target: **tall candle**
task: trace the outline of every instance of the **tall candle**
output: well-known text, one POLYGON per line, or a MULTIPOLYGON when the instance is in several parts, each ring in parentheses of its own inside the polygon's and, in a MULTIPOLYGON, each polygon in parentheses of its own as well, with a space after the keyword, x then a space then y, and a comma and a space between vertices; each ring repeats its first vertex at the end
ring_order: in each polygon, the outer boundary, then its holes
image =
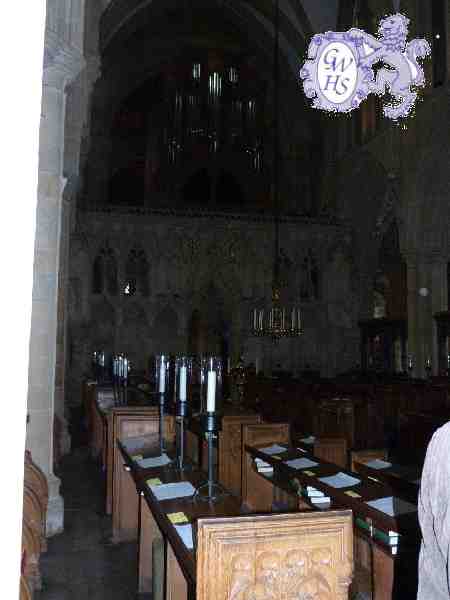
POLYGON ((180 369, 180 379, 179 398, 182 402, 186 401, 187 391, 187 369, 184 365, 180 369))
POLYGON ((159 377, 159 393, 164 393, 165 391, 165 357, 161 356, 160 370, 159 377))
POLYGON ((214 412, 215 410, 216 383, 216 371, 208 371, 207 388, 207 412, 214 412))
POLYGON ((128 362, 127 358, 124 358, 124 364, 123 362, 124 371, 124 375, 123 375, 126 380, 128 376, 128 362))

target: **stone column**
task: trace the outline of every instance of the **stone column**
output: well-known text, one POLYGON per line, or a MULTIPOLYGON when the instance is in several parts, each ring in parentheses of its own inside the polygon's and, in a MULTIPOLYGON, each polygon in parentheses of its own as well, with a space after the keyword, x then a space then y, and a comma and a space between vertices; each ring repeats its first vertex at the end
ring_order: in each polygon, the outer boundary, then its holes
POLYGON ((27 431, 27 447, 32 453, 34 459, 47 476, 49 488, 49 502, 47 516, 47 534, 52 535, 63 530, 63 500, 59 493, 60 481, 53 473, 53 437, 55 406, 55 377, 58 310, 58 277, 60 261, 62 218, 62 201, 66 180, 63 175, 65 100, 65 86, 79 71, 82 65, 82 56, 77 50, 64 43, 55 32, 47 30, 45 45, 42 109, 40 133, 40 146, 34 273, 30 353, 28 403, 29 421, 27 431))

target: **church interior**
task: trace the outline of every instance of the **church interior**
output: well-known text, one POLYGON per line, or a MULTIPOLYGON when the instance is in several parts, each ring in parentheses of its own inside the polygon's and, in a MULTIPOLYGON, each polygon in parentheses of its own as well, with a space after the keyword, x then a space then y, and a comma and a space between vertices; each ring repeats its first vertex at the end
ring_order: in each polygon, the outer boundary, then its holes
POLYGON ((450 8, 448 0, 47 0, 44 48, 22 527, 21 600, 117 599, 186 600, 415 600, 421 535, 417 510, 422 468, 431 436, 450 419, 450 149, 449 140, 450 8), (390 120, 384 107, 398 100, 387 85, 384 95, 369 94, 354 110, 343 113, 317 110, 304 92, 301 74, 310 42, 327 31, 345 32, 355 28, 377 38, 382 18, 400 13, 408 17, 408 40, 426 39, 431 52, 418 61, 426 77, 407 116, 390 120))

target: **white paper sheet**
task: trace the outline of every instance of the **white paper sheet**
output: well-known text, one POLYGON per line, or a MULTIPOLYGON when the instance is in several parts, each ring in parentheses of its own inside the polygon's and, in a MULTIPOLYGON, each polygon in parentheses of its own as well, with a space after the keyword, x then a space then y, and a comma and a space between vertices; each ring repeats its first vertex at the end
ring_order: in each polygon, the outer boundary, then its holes
POLYGON ((313 461, 307 458, 296 458, 298 459, 287 460, 289 461, 284 461, 286 465, 292 468, 297 469, 304 469, 317 466, 319 463, 313 461))
POLYGON ((360 479, 353 477, 342 472, 338 472, 336 475, 320 478, 318 480, 322 482, 335 488, 341 488, 350 487, 356 485, 360 483, 360 479))
POLYGON ((371 468, 379 470, 388 468, 392 466, 392 463, 379 459, 375 459, 363 464, 371 468))
POLYGON ((266 447, 260 448, 258 448, 259 451, 266 454, 271 455, 277 454, 286 451, 286 448, 275 444, 274 445, 266 447))
POLYGON ((171 461, 165 453, 156 457, 151 457, 143 459, 139 459, 135 462, 142 468, 160 467, 169 464, 171 461))
POLYGON ((300 440, 302 443, 309 444, 314 444, 316 438, 314 437, 316 436, 310 436, 305 438, 304 438, 300 440))
POLYGON ((390 496, 366 502, 366 504, 392 517, 417 511, 417 507, 414 505, 397 497, 390 496))
POLYGON ((181 538, 183 542, 188 549, 192 549, 194 545, 193 542, 192 524, 185 524, 183 525, 176 525, 174 526, 178 534, 181 538))
POLYGON ((191 483, 187 482, 177 482, 175 483, 162 484, 154 486, 149 486, 152 492, 158 500, 166 500, 193 496, 196 490, 191 483))

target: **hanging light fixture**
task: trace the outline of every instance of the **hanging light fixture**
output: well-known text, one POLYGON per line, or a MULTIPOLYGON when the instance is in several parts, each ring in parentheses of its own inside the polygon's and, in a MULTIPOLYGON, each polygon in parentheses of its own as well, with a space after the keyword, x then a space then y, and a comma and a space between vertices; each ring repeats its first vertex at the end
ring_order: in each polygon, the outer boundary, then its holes
POLYGON ((273 166, 274 172, 272 193, 273 197, 275 231, 274 242, 274 259, 271 304, 266 308, 254 308, 252 312, 251 330, 253 335, 259 337, 267 337, 275 341, 281 338, 290 337, 299 337, 302 333, 301 309, 297 306, 283 304, 282 297, 281 264, 279 242, 279 227, 280 223, 279 212, 279 0, 275 1, 274 27, 274 75, 273 79, 274 85, 274 97, 273 166))

